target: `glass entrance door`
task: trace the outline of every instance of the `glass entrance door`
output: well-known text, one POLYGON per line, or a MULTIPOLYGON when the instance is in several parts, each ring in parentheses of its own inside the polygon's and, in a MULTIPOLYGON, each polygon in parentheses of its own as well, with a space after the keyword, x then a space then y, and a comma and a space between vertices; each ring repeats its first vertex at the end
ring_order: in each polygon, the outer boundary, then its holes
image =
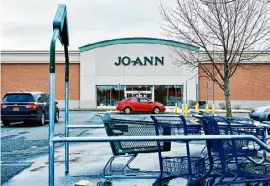
POLYGON ((152 100, 153 98, 153 86, 127 86, 125 93, 125 97, 127 98, 132 97, 144 97, 152 100))

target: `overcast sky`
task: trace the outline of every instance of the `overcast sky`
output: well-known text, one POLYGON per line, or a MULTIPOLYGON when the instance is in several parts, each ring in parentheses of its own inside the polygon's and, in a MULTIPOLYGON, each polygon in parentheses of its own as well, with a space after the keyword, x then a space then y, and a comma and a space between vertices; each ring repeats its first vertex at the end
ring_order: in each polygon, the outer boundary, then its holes
MULTIPOLYGON (((52 23, 58 4, 66 4, 67 8, 70 34, 70 49, 76 49, 80 46, 103 40, 126 37, 151 37, 164 38, 160 25, 162 22, 159 10, 160 0, 64 0, 1 0, 1 41, 1 50, 49 50, 50 41, 52 34, 52 23)), ((166 4, 173 4, 175 0, 166 0, 166 4)), ((62 49, 58 42, 56 48, 62 49)))

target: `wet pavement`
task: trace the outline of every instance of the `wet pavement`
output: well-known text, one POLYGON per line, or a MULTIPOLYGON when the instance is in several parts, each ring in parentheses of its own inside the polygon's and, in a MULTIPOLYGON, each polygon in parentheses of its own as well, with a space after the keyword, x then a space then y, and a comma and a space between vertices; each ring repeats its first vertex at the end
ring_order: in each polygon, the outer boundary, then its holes
MULTIPOLYGON (((74 186, 76 182, 83 180, 87 180, 91 182, 95 185, 103 178, 102 170, 106 163, 112 155, 111 149, 109 143, 73 143, 70 147, 70 171, 68 175, 65 175, 64 156, 64 148, 62 147, 57 149, 55 155, 55 185, 64 186, 74 186)), ((48 186, 48 155, 34 159, 33 164, 18 175, 14 177, 2 186, 15 186, 19 185, 36 186, 36 182, 40 186, 48 186)), ((136 168, 140 168, 141 171, 155 171, 159 170, 157 153, 150 153, 146 154, 141 154, 131 163, 131 167, 136 168)), ((129 179, 125 180, 119 180, 112 180, 113 186, 150 186, 154 181, 154 179, 147 179, 133 180, 129 179)), ((164 156, 180 156, 186 154, 185 145, 186 144, 179 143, 172 145, 172 151, 163 153, 164 156)), ((104 129, 95 129, 85 133, 88 136, 102 136, 106 135, 104 129)), ((186 181, 183 179, 176 179, 170 182, 170 186, 178 186, 185 185, 186 181)), ((191 144, 191 149, 193 149, 193 153, 198 153, 203 148, 203 144, 191 144)), ((124 158, 116 159, 116 164, 122 164, 128 160, 124 158)), ((153 173, 149 175, 159 175, 153 173)))
MULTIPOLYGON (((48 185, 48 125, 42 126, 28 126, 20 124, 15 124, 14 126, 8 127, 1 126, 1 184, 5 186, 14 186, 23 185, 34 186, 38 184, 39 186, 48 185)), ((105 164, 112 155, 111 149, 108 143, 72 143, 70 149, 70 174, 65 176, 64 165, 64 152, 63 143, 58 143, 56 146, 55 161, 55 185, 73 185, 78 181, 84 179, 88 180, 94 183, 94 186, 102 177, 102 170, 105 164)), ((95 116, 97 112, 93 111, 70 111, 70 124, 100 124, 102 123, 99 117, 95 116)), ((134 166, 147 169, 156 170, 158 169, 158 163, 157 154, 139 155, 133 163, 134 166)), ((70 129, 70 136, 106 136, 105 129, 70 129)), ((153 184, 153 180, 142 180, 138 181, 130 180, 113 180, 113 185, 125 186, 128 185, 144 186, 153 184)), ((55 125, 55 136, 64 136, 64 113, 61 112, 60 122, 55 125)), ((140 115, 130 115, 128 116, 119 114, 116 118, 129 117, 143 120, 149 118, 149 115, 144 114, 140 115)), ((185 180, 181 179, 176 179, 170 183, 170 186, 177 185, 184 185, 185 180)), ((192 144, 192 148, 198 153, 203 146, 202 144, 192 144)), ((176 148, 178 153, 184 153, 186 148, 179 147, 181 148, 176 148)), ((235 116, 246 116, 248 114, 236 114, 235 116)))
MULTIPOLYGON (((33 158, 43 155, 48 153, 48 125, 42 126, 31 125, 27 125, 20 123, 18 124, 13 124, 9 127, 1 126, 1 184, 5 183, 11 178, 26 168, 30 166, 33 162, 33 158)), ((70 124, 88 124, 91 118, 95 118, 94 115, 97 112, 85 111, 70 111, 70 124)), ((60 114, 60 120, 55 126, 55 136, 64 136, 64 114, 62 111, 60 114)), ((72 130, 71 133, 72 136, 82 136, 86 130, 72 130)), ((62 143, 57 145, 58 147, 63 145, 62 143)), ((97 122, 101 122, 98 119, 97 122)))

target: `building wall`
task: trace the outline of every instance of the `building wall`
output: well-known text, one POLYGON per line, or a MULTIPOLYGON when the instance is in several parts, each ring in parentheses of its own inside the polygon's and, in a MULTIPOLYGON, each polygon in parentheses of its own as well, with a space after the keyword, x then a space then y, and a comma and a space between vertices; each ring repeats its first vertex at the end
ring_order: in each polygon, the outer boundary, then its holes
MULTIPOLYGON (((49 51, 2 51, 1 56, 1 97, 3 97, 6 92, 13 91, 40 91, 49 92, 49 51)), ((69 93, 70 103, 70 108, 79 108, 80 92, 80 69, 79 52, 75 51, 71 51, 69 56, 70 58, 70 89, 69 93)), ((56 94, 56 98, 59 102, 59 107, 64 108, 64 94, 65 60, 63 52, 56 52, 56 94)))
MULTIPOLYGON (((80 58, 81 85, 80 88, 81 108, 96 107, 96 85, 118 85, 119 83, 122 85, 184 85, 187 80, 197 73, 196 71, 191 71, 185 66, 178 66, 173 63, 173 54, 171 50, 168 46, 156 44, 120 44, 102 47, 82 52, 80 58), (131 64, 126 66, 122 65, 118 66, 114 63, 118 61, 118 57, 123 57, 127 56, 134 60, 138 57, 144 60, 144 56, 149 57, 153 56, 164 57, 164 65, 145 65, 135 65, 131 64)), ((193 80, 189 81, 188 92, 188 100, 196 100, 195 77, 193 80)), ((186 95, 183 95, 184 101, 186 95)))
MULTIPOLYGON (((49 64, 30 64, 25 63, 21 64, 2 64, 1 69, 1 82, 2 80, 1 92, 2 98, 6 92, 13 91, 21 91, 19 90, 28 91, 40 91, 49 92, 49 64)), ((80 64, 70 64, 70 89, 69 94, 70 100, 80 100, 80 64)), ((55 84, 56 92, 56 100, 64 100, 64 94, 65 68, 64 64, 56 64, 56 86, 55 84)))
MULTIPOLYGON (((168 46, 153 44, 121 44, 117 45, 102 47, 80 53, 79 51, 70 51, 69 55, 70 61, 70 108, 88 107, 96 107, 96 89, 95 85, 118 85, 118 83, 125 85, 184 85, 184 102, 186 91, 186 81, 195 74, 186 67, 174 65, 171 57, 172 53, 168 46), (128 56, 133 59, 137 57, 150 56, 164 56, 164 66, 115 66, 114 63, 118 60, 118 56, 128 56)), ((49 51, 1 51, 1 96, 9 91, 27 90, 48 92, 49 86, 49 51)), ((270 104, 270 85, 269 81, 270 73, 270 53, 266 53, 251 63, 243 64, 236 72, 232 78, 231 83, 231 94, 233 108, 238 105, 244 108, 250 108, 270 104)), ((64 66, 65 60, 63 51, 58 51, 56 54, 56 98, 59 102, 59 107, 64 108, 64 66)), ((202 77, 203 73, 199 69, 199 100, 206 100, 206 78, 202 77)), ((195 90, 196 77, 188 81, 188 100, 196 100, 196 88, 195 90)), ((221 89, 215 84, 215 105, 224 101, 224 95, 221 89)), ((208 85, 209 89, 208 98, 211 104, 212 98, 212 80, 208 85)))
MULTIPOLYGON (((232 107, 234 108, 238 105, 243 108, 251 108, 264 105, 270 104, 270 85, 269 81, 270 73, 270 63, 266 63, 262 64, 257 63, 255 64, 243 64, 239 66, 239 67, 231 79, 231 83, 230 87, 231 89, 231 93, 232 107)), ((207 78, 203 77, 203 73, 201 69, 198 70, 200 75, 199 80, 199 100, 206 100, 207 96, 206 87, 207 78)), ((215 84, 214 99, 217 104, 224 102, 225 98, 223 91, 217 84, 215 84)), ((213 84, 211 80, 208 80, 208 99, 212 104, 213 94, 213 84)), ((207 64, 208 68, 212 70, 212 65, 207 64)))

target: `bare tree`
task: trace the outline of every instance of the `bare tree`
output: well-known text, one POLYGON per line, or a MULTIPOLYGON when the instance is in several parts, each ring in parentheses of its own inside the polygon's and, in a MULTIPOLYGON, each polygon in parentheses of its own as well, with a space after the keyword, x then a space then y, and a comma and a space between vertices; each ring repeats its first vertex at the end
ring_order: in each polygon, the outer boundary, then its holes
POLYGON ((179 65, 184 64, 197 68, 203 71, 207 77, 217 84, 224 92, 226 103, 227 117, 232 117, 231 106, 230 79, 234 74, 241 63, 249 61, 260 55, 269 48, 269 33, 270 35, 268 4, 265 0, 176 0, 176 6, 172 7, 168 7, 161 3, 160 10, 164 23, 162 27, 165 34, 168 38, 174 39, 200 47, 200 54, 188 50, 180 49, 176 47, 172 48, 177 53, 177 57, 174 62, 179 65), (247 52, 256 50, 261 52, 247 52))

